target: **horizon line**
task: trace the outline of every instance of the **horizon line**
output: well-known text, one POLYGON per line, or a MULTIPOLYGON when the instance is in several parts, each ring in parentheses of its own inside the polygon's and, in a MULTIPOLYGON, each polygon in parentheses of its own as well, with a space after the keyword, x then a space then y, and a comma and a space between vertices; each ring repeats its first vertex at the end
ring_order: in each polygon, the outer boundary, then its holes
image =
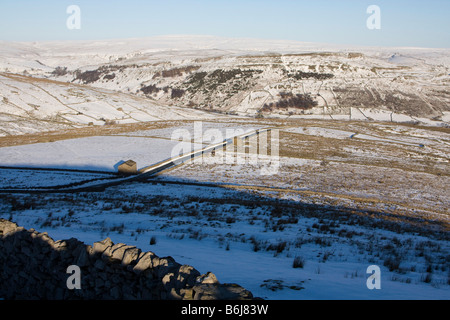
MULTIPOLYGON (((206 38, 213 38, 227 40, 251 40, 271 43, 284 43, 299 44, 324 45, 332 47, 348 46, 349 48, 364 48, 397 49, 430 49, 449 50, 450 47, 432 47, 410 46, 406 46, 398 45, 400 46, 388 45, 374 45, 346 43, 318 42, 305 41, 289 39, 264 38, 243 36, 241 37, 231 37, 206 34, 163 34, 159 35, 155 35, 143 37, 118 37, 91 39, 84 39, 42 40, 31 40, 27 41, 21 40, 6 40, 0 39, 0 42, 7 43, 33 44, 46 43, 88 43, 100 41, 125 41, 158 38, 175 38, 179 37, 206 38)), ((263 50, 254 49, 254 51, 261 51, 263 50)), ((269 47, 267 50, 271 50, 269 47)))

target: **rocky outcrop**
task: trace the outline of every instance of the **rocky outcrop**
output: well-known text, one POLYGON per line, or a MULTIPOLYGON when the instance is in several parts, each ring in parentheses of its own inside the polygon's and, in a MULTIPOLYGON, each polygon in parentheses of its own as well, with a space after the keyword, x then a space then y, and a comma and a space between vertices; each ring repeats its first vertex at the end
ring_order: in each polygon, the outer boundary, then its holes
POLYGON ((253 299, 252 293, 236 284, 221 284, 213 273, 201 275, 193 266, 179 264, 171 257, 159 257, 152 252, 143 252, 138 248, 121 243, 114 244, 109 237, 88 246, 75 238, 55 241, 45 232, 39 232, 33 229, 27 230, 10 221, 0 219, 0 299, 50 299, 54 300, 71 299, 143 299, 205 300, 210 299, 224 300, 233 299, 253 299), (79 288, 67 285, 75 275, 79 280, 79 288), (78 275, 68 271, 68 266, 78 266, 78 275))

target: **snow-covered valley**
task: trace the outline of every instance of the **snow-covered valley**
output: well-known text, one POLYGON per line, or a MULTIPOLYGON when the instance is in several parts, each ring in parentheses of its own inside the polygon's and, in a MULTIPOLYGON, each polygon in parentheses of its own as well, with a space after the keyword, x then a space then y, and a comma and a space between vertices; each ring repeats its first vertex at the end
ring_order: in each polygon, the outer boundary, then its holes
MULTIPOLYGON (((259 128, 276 125, 280 128, 280 162, 277 174, 260 176, 260 163, 230 163, 211 161, 212 155, 206 156, 204 161, 184 164, 144 182, 134 182, 107 188, 104 192, 3 194, 0 217, 12 220, 24 227, 47 231, 55 240, 75 237, 88 244, 109 237, 115 242, 121 242, 154 252, 161 256, 171 256, 182 263, 193 265, 202 272, 213 271, 222 282, 237 282, 259 297, 273 299, 448 299, 450 291, 448 283, 448 190, 442 187, 448 184, 448 133, 401 125, 372 124, 370 128, 356 121, 343 128, 340 123, 300 120, 301 128, 292 122, 262 120, 244 124, 249 128, 259 128), (318 139, 315 143, 339 142, 346 155, 324 147, 316 152, 296 153, 294 146, 311 139, 318 139), (382 290, 368 290, 366 268, 371 265, 380 265, 382 290), (349 136, 362 130, 369 135, 402 131, 380 139, 359 140, 349 136), (405 153, 437 158, 432 162, 416 157, 404 158, 405 153), (301 261, 301 267, 294 267, 294 261, 301 261)), ((170 139, 172 131, 182 128, 194 130, 194 121, 165 128, 123 132, 119 135, 100 136, 2 148, 1 164, 20 167, 0 170, 2 188, 22 188, 69 183, 84 179, 105 179, 114 172, 112 164, 119 160, 115 155, 139 160, 144 166, 167 158, 175 143, 187 143, 170 139), (100 169, 93 165, 103 165, 105 173, 40 171, 36 168, 82 169, 80 163, 86 163, 87 169, 100 169), (117 146, 107 151, 102 146, 117 146), (116 139, 128 139, 123 145, 116 139), (71 153, 78 149, 78 158, 71 153)), ((240 121, 204 122, 202 129, 240 127, 240 121)), ((226 150, 216 152, 215 157, 225 157, 226 150)))
POLYGON ((450 161, 449 52, 445 49, 395 48, 355 48, 296 42, 169 36, 153 38, 70 43, 1 43, 0 58, 0 217, 47 234, 55 240, 74 237, 88 244, 110 237, 114 243, 125 243, 195 267, 202 273, 213 272, 221 282, 237 283, 263 299, 450 299, 449 184, 450 161), (197 150, 226 139, 235 141, 227 147, 169 168, 143 181, 131 181, 88 192, 58 192, 56 187, 117 179, 117 164, 132 158, 141 169, 171 158, 176 150, 197 150), (369 289, 367 268, 373 264, 381 268, 381 289, 369 289), (258 138, 240 140, 233 137, 254 130, 258 138), (260 130, 270 128, 268 145, 261 144, 266 137, 260 130), (276 170, 264 171, 269 166, 276 170))

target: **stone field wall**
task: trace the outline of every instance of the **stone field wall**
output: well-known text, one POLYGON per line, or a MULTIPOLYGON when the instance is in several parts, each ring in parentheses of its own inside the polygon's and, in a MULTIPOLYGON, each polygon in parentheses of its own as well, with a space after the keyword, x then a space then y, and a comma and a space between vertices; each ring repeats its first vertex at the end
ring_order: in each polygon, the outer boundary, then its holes
POLYGON ((39 232, 33 229, 27 230, 8 220, 0 219, 0 299, 35 299, 66 300, 70 299, 105 300, 127 299, 140 300, 230 300, 244 300, 253 299, 252 293, 236 284, 220 284, 214 274, 209 272, 203 275, 192 266, 179 264, 171 257, 159 257, 152 252, 143 252, 138 248, 121 243, 114 244, 109 237, 88 246, 75 238, 55 241, 45 232, 39 232), (78 266, 78 286, 76 278, 77 273, 70 270, 69 266, 78 266))

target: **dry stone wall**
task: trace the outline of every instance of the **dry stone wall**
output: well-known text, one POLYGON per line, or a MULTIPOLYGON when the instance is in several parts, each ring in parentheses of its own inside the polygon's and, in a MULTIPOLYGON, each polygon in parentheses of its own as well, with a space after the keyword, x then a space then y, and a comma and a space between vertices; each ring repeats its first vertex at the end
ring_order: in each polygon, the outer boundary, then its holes
POLYGON ((27 230, 10 221, 0 219, 0 299, 48 299, 55 300, 78 299, 94 299, 98 300, 111 299, 143 299, 159 300, 164 299, 187 300, 197 300, 216 299, 220 300, 237 299, 253 299, 252 293, 236 284, 220 284, 213 273, 201 274, 193 266, 179 264, 171 257, 159 257, 152 252, 143 252, 138 248, 121 243, 114 244, 109 237, 88 246, 75 238, 55 241, 45 232, 39 232, 33 229, 27 230), (79 273, 72 271, 68 266, 77 266, 79 273))

